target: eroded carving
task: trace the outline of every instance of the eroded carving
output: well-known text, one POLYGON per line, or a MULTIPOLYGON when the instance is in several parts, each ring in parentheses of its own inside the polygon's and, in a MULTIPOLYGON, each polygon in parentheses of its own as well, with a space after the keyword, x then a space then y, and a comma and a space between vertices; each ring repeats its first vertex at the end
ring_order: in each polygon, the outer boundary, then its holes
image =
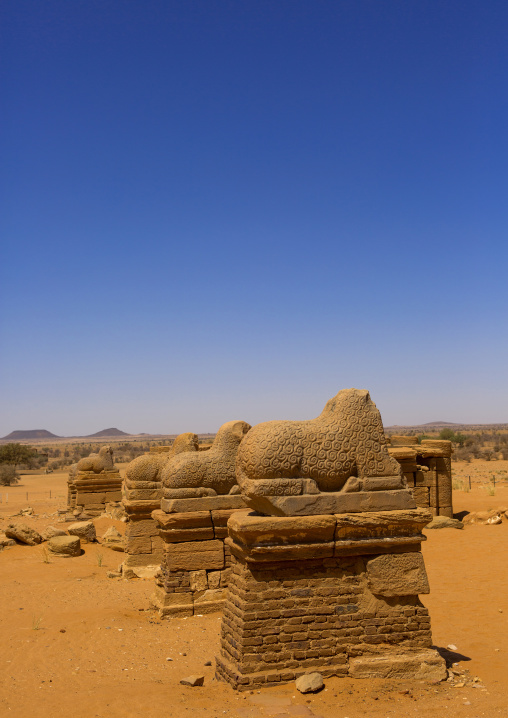
POLYGON ((165 465, 161 474, 164 487, 164 497, 169 498, 210 495, 223 495, 235 490, 236 483, 235 466, 236 455, 241 441, 250 429, 250 425, 243 421, 229 421, 219 429, 211 449, 205 452, 193 453, 187 453, 171 458, 165 465))

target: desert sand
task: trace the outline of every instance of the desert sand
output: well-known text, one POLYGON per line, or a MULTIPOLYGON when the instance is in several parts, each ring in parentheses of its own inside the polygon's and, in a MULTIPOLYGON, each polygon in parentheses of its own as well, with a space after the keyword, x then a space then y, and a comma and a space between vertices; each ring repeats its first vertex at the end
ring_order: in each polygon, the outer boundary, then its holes
MULTIPOLYGON (((218 649, 220 614, 161 621, 148 607, 154 581, 108 579, 107 572, 117 568, 124 555, 96 544, 83 546, 84 554, 76 558, 53 558, 45 564, 43 548, 17 545, 0 552, 0 590, 2 613, 0 624, 0 715, 24 718, 35 713, 42 718, 60 714, 80 718, 134 716, 177 718, 190 715, 242 718, 303 716, 329 718, 398 718, 404 716, 455 716, 467 718, 508 715, 508 568, 508 521, 498 525, 469 525, 462 529, 427 530, 423 550, 432 593, 421 598, 431 613, 434 644, 442 649, 453 643, 456 669, 480 680, 431 685, 421 682, 369 681, 329 678, 322 693, 301 696, 292 684, 240 694, 214 679, 214 657, 218 649), (181 686, 180 680, 192 674, 205 675, 204 687, 181 686)), ((20 519, 39 530, 51 524, 62 527, 51 514, 66 505, 66 472, 25 475, 16 487, 0 487, 0 529, 5 528, 9 516, 30 504, 38 516, 20 519)), ((469 464, 453 463, 453 474, 459 481, 471 475, 472 491, 454 490, 455 513, 508 507, 508 461, 474 461, 469 464), (498 477, 494 496, 488 492, 492 472, 498 477)), ((124 532, 124 523, 101 518, 94 520, 99 538, 111 524, 124 532)))

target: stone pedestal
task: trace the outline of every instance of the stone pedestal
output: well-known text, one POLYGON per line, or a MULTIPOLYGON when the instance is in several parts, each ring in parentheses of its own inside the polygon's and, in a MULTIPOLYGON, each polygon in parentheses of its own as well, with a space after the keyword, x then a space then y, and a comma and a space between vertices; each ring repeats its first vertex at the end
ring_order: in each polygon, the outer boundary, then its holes
POLYGON ((226 547, 231 553, 231 566, 222 624, 220 654, 217 658, 217 676, 239 690, 290 681, 307 672, 317 670, 325 676, 384 677, 407 677, 440 680, 446 677, 445 662, 431 646, 430 620, 427 609, 420 602, 418 594, 430 592, 421 551, 422 529, 432 517, 427 509, 402 510, 291 517, 262 516, 248 512, 237 513, 229 519, 226 547))
POLYGON ((395 443, 388 447, 389 454, 398 461, 401 467, 409 489, 412 493, 417 506, 430 509, 433 515, 442 515, 453 518, 451 455, 453 450, 451 442, 446 440, 422 440, 421 444, 415 443, 409 444, 410 439, 414 441, 415 437, 407 437, 400 436, 391 438, 395 443))
POLYGON ((104 471, 97 473, 90 471, 78 471, 77 473, 69 477, 68 488, 68 510, 81 509, 91 516, 98 516, 106 510, 106 504, 120 501, 122 497, 122 479, 118 471, 104 471))
MULTIPOLYGON (((123 504, 128 520, 125 535, 125 558, 123 564, 123 571, 126 577, 153 578, 159 569, 163 555, 163 542, 159 535, 157 523, 152 517, 152 512, 160 507, 160 497, 163 489, 159 487, 159 499, 129 499, 124 485, 124 495, 123 504)), ((127 489, 129 494, 133 493, 133 489, 127 489)))
POLYGON ((177 616, 188 616, 221 610, 224 603, 230 570, 231 554, 225 540, 228 534, 227 523, 229 518, 244 507, 243 497, 237 496, 218 496, 184 499, 163 499, 161 503, 164 510, 152 511, 152 518, 158 527, 160 539, 164 546, 160 570, 156 576, 156 588, 151 600, 161 617, 177 616))

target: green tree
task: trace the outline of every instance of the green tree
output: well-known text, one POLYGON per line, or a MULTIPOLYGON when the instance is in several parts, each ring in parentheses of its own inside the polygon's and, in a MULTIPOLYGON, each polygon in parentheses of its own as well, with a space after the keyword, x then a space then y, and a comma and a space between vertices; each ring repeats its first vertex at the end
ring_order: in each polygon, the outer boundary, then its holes
POLYGON ((29 463, 38 454, 32 447, 23 445, 16 443, 8 443, 0 447, 0 464, 11 464, 15 468, 22 463, 29 463))
POLYGON ((0 485, 5 486, 9 486, 19 481, 19 477, 14 466, 9 464, 0 464, 0 485))

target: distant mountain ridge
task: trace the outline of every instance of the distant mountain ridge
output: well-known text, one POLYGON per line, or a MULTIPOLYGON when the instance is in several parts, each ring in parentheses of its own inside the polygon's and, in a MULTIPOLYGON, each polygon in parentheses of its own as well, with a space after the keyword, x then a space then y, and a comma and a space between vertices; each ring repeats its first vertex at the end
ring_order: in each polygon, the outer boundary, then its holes
POLYGON ((95 433, 87 436, 84 438, 93 438, 114 437, 129 436, 131 435, 116 428, 109 428, 95 433))
POLYGON ((5 436, 0 439, 2 441, 6 440, 14 442, 18 441, 35 440, 72 438, 105 438, 109 437, 113 438, 118 437, 127 437, 132 435, 115 428, 108 428, 90 435, 69 437, 63 437, 55 434, 47 430, 16 430, 5 436))
POLYGON ((24 440, 37 439, 62 438, 46 430, 15 430, 6 436, 1 438, 4 440, 13 440, 11 441, 24 440))

